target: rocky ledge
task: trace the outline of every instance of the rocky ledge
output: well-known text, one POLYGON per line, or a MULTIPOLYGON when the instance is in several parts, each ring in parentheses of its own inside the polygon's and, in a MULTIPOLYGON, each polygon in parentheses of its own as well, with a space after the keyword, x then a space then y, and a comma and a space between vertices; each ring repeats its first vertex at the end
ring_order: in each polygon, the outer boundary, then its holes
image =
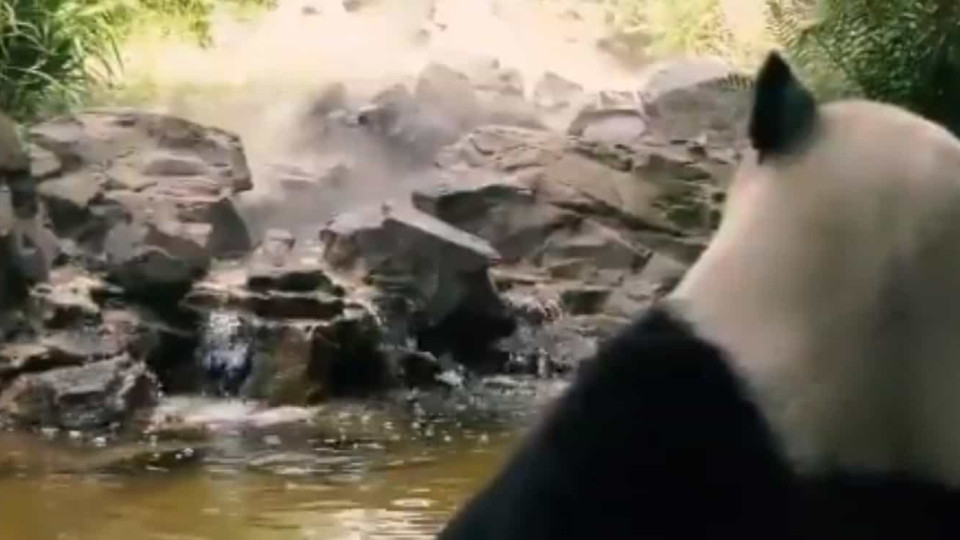
POLYGON ((749 93, 730 68, 711 61, 683 61, 653 67, 645 87, 635 92, 585 93, 580 86, 548 72, 528 95, 520 75, 492 61, 468 74, 434 63, 413 84, 393 86, 367 100, 353 99, 344 87, 328 89, 303 121, 303 148, 312 152, 309 164, 279 162, 256 172, 277 189, 253 197, 254 179, 237 136, 182 119, 134 110, 90 110, 36 124, 21 146, 9 121, 0 121, 0 422, 14 426, 113 431, 142 425, 162 394, 208 394, 250 397, 275 405, 300 405, 392 388, 455 385, 465 377, 505 372, 549 376, 570 372, 603 339, 672 286, 699 253, 717 222, 725 184, 737 159, 749 93), (374 151, 397 177, 396 188, 355 205, 331 207, 371 172, 362 163, 374 151))

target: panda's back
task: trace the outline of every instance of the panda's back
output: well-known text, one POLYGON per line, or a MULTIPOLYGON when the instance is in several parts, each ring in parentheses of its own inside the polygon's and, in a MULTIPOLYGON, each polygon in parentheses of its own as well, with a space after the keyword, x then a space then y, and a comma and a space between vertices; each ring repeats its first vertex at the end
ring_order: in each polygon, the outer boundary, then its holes
POLYGON ((800 470, 819 472, 834 470, 902 471, 960 486, 960 144, 947 130, 894 106, 864 101, 844 101, 822 106, 812 143, 803 152, 762 163, 748 155, 732 186, 726 214, 716 237, 672 297, 706 337, 723 345, 754 390, 770 422, 800 470))

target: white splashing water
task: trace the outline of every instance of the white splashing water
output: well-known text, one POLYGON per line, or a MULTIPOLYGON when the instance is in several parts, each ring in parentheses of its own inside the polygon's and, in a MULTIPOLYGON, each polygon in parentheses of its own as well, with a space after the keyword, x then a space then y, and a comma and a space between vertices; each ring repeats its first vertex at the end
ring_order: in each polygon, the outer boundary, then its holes
POLYGON ((235 311, 212 311, 206 316, 201 333, 201 341, 197 351, 199 363, 203 368, 208 376, 224 390, 224 386, 243 378, 248 370, 252 354, 252 338, 243 320, 235 311))

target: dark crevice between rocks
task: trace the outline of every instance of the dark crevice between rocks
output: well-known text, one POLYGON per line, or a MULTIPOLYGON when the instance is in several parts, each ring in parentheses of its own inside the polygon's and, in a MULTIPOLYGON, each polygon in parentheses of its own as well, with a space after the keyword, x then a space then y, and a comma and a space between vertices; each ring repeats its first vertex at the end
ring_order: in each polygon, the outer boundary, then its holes
POLYGON ((417 347, 438 357, 449 353, 456 362, 479 374, 490 374, 503 372, 510 355, 494 346, 498 340, 510 336, 516 329, 517 325, 514 319, 504 314, 496 314, 468 309, 458 309, 436 324, 422 329, 416 333, 417 347))
POLYGON ((432 324, 422 320, 411 330, 419 349, 439 358, 448 353, 458 363, 477 373, 485 374, 502 372, 510 356, 495 346, 497 341, 513 334, 517 327, 516 320, 507 310, 485 268, 471 272, 464 273, 461 277, 463 283, 468 284, 458 305, 448 314, 432 324))
MULTIPOLYGON (((384 355, 378 346, 379 340, 379 330, 373 322, 365 319, 351 319, 334 326, 331 331, 323 334, 331 348, 328 352, 332 355, 327 374, 331 390, 331 397, 339 397, 365 395, 384 388, 390 379, 390 373, 384 355)), ((320 375, 316 369, 310 369, 309 374, 320 375)))

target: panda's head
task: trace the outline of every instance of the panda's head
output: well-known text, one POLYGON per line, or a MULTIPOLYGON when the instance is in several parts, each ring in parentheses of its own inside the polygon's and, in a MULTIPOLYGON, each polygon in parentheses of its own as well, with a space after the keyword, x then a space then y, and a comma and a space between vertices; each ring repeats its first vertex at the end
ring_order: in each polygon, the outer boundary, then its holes
POLYGON ((721 345, 757 393, 772 423, 799 464, 811 468, 850 467, 919 469, 960 482, 960 430, 948 422, 960 422, 960 143, 946 130, 898 107, 869 101, 853 100, 819 104, 780 56, 772 52, 758 73, 755 103, 749 123, 750 147, 729 187, 721 224, 711 243, 668 299, 703 336, 721 345), (959 412, 944 413, 945 405, 959 412))

